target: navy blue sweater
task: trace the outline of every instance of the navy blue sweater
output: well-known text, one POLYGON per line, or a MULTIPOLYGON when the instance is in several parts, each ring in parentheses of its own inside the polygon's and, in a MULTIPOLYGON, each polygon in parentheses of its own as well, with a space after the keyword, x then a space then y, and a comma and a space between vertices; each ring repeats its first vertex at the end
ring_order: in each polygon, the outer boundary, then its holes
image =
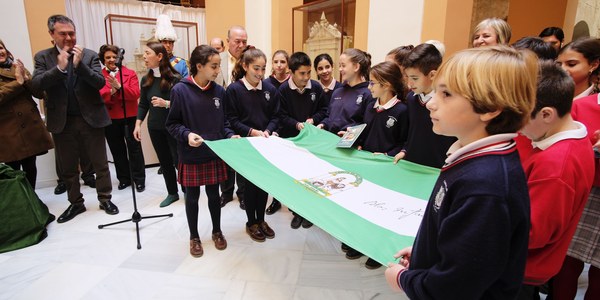
POLYGON ((341 83, 338 81, 336 81, 335 85, 333 90, 324 91, 324 95, 326 103, 329 104, 331 98, 334 91, 335 90, 341 87, 342 87, 342 83, 341 83))
MULTIPOLYGON (((279 88, 283 83, 278 80, 272 75, 265 79, 278 90, 279 88)), ((286 82, 287 82, 287 80, 283 81, 286 82)))
POLYGON ((323 127, 333 133, 336 133, 342 130, 346 130, 347 127, 354 126, 363 123, 363 118, 367 103, 371 102, 372 96, 368 88, 368 82, 363 82, 351 87, 347 84, 343 84, 341 88, 334 90, 328 109, 328 116, 321 123, 325 126, 323 127))
POLYGON ((248 90, 240 79, 229 85, 225 93, 225 107, 227 119, 235 133, 245 137, 250 135, 250 130, 253 129, 262 131, 267 130, 271 133, 278 129, 279 122, 278 119, 279 103, 277 95, 277 90, 266 80, 262 80, 262 90, 248 90))
POLYGON ((373 99, 367 106, 365 113, 364 120, 367 126, 361 135, 361 143, 363 150, 384 153, 390 156, 396 155, 403 147, 408 135, 408 131, 409 121, 406 103, 399 102, 389 109, 378 112, 373 106, 378 99, 373 99))
POLYGON ((327 111, 327 105, 326 100, 323 95, 323 90, 317 81, 311 80, 311 89, 307 89, 301 94, 296 90, 292 90, 289 85, 288 81, 284 82, 280 87, 278 93, 281 107, 280 110, 280 127, 278 133, 284 138, 296 136, 299 132, 296 128, 296 124, 304 122, 309 118, 313 118, 314 124, 318 124, 326 117, 327 111))
POLYGON ((449 168, 444 167, 434 187, 412 250, 409 269, 401 274, 400 281, 402 287, 410 299, 487 299, 515 299, 522 282, 527 254, 529 227, 529 197, 526 180, 516 148, 512 147, 509 151, 487 154, 459 160, 449 168))
POLYGON ((225 93, 224 88, 213 81, 208 89, 204 91, 191 81, 189 77, 182 80, 172 88, 170 96, 171 102, 170 111, 167 118, 166 125, 168 131, 178 142, 177 148, 180 162, 186 164, 194 164, 207 162, 218 158, 214 152, 203 142, 200 147, 191 147, 188 143, 188 136, 190 132, 196 133, 206 140, 212 141, 232 137, 233 131, 229 128, 229 124, 225 118, 223 100, 225 93))
POLYGON ((432 129, 432 123, 429 110, 425 106, 420 100, 419 97, 412 92, 407 95, 407 100, 409 123, 409 128, 408 137, 403 149, 406 153, 404 159, 415 163, 432 167, 438 168, 442 167, 446 158, 447 149, 456 141, 456 137, 449 137, 435 134, 432 129))

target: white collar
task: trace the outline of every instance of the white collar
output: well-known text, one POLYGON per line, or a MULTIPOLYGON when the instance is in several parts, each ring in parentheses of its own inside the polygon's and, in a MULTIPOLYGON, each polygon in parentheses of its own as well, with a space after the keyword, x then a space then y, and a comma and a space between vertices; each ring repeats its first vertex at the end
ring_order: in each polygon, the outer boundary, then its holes
POLYGON ((105 70, 112 76, 114 77, 119 71, 119 69, 117 66, 114 71, 112 71, 105 66, 104 65, 105 70))
POLYGON ((336 89, 335 88, 336 82, 337 82, 335 78, 333 78, 331 82, 328 86, 323 85, 323 84, 320 80, 319 82, 324 90, 328 91, 336 89))
POLYGON ((160 68, 161 67, 158 67, 150 69, 153 70, 153 76, 157 78, 161 77, 160 68))
POLYGON ((311 80, 308 81, 306 85, 303 89, 300 89, 294 82, 291 76, 290 77, 288 80, 289 87, 293 90, 295 90, 299 92, 301 94, 303 94, 306 89, 312 89, 311 80))
POLYGON ((241 79, 244 85, 249 91, 254 90, 262 90, 262 81, 259 81, 258 85, 255 87, 250 84, 246 79, 245 76, 241 79))
POLYGON ((577 129, 568 130, 559 132, 540 141, 532 142, 532 146, 541 150, 545 150, 554 144, 560 141, 568 139, 579 139, 587 137, 587 131, 586 126, 579 122, 575 121, 573 122, 577 125, 577 129))
POLYGON ((210 87, 211 83, 210 79, 205 87, 201 86, 195 81, 194 76, 193 78, 190 74, 189 79, 191 81, 198 87, 203 91, 205 91, 210 87))
POLYGON ((451 145, 447 153, 447 157, 445 161, 446 165, 451 164, 461 159, 487 152, 507 149, 513 146, 514 142, 511 140, 518 135, 515 133, 506 133, 504 134, 499 134, 493 135, 480 139, 461 147, 460 142, 458 141, 451 145))
POLYGON ((594 87, 594 85, 590 85, 590 87, 588 88, 580 94, 575 97, 574 96, 574 100, 591 95, 594 87))
POLYGON ((433 97, 434 93, 435 93, 433 89, 431 92, 427 94, 423 94, 423 93, 418 94, 420 101, 423 104, 425 104, 433 97))
POLYGON ((401 101, 397 99, 397 96, 395 96, 388 101, 388 102, 383 105, 380 105, 380 100, 378 97, 374 104, 373 108, 377 110, 378 111, 382 111, 387 110, 391 108, 401 101))

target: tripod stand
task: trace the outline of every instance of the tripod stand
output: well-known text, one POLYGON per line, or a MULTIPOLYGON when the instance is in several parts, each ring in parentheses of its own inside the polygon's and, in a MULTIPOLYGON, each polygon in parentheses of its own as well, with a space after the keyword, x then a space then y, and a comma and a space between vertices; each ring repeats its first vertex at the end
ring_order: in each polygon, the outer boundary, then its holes
MULTIPOLYGON (((131 218, 111 223, 101 225, 97 225, 99 229, 110 226, 127 222, 131 222, 135 223, 137 240, 137 249, 141 249, 140 235, 139 222, 144 219, 164 217, 173 217, 173 213, 158 215, 146 216, 142 216, 138 211, 136 197, 135 184, 132 182, 131 186, 132 198, 133 199, 134 211, 131 218)), ((121 86, 120 90, 121 98, 121 102, 123 109, 123 116, 125 121, 124 126, 124 133, 125 139, 133 139, 132 133, 129 130, 129 126, 127 119, 125 97, 123 77, 122 63, 125 50, 120 47, 116 63, 116 65, 119 69, 119 75, 121 86)), ((133 174, 132 165, 130 162, 129 167, 129 174, 132 181, 134 179, 133 174)), ((131 156, 129 147, 127 146, 126 156, 129 161, 131 156)))

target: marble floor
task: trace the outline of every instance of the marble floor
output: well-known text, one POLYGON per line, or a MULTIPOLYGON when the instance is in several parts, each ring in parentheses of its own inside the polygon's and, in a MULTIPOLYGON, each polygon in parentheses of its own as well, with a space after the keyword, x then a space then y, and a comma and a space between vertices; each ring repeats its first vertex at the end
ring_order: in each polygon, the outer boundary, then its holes
MULTIPOLYGON (((159 208, 159 204, 166 195, 162 176, 156 174, 157 168, 148 168, 147 173, 147 187, 145 192, 137 194, 138 209, 143 216, 173 213, 173 218, 146 219, 139 222, 142 248, 137 250, 134 223, 125 223, 98 230, 98 225, 130 218, 133 211, 131 189, 116 190, 118 182, 114 179, 113 202, 121 209, 118 215, 110 216, 99 210, 94 190, 86 186, 82 187, 88 211, 61 225, 54 222, 48 226, 48 237, 38 245, 0 255, 0 299, 198 299, 407 299, 405 295, 392 292, 388 287, 383 276, 384 268, 369 270, 364 267, 366 257, 353 261, 347 260, 340 249, 338 241, 325 232, 314 226, 308 229, 291 229, 289 225, 292 216, 286 208, 266 218, 276 233, 276 237, 263 243, 254 242, 245 234, 244 227, 246 217, 236 199, 222 209, 222 229, 228 241, 228 248, 223 251, 216 250, 210 238, 211 228, 205 193, 201 195, 199 226, 205 252, 202 258, 194 258, 188 254, 189 237, 184 208, 184 200, 180 200, 165 208, 159 208)), ((56 217, 67 207, 66 194, 54 195, 52 186, 35 190, 56 217)))

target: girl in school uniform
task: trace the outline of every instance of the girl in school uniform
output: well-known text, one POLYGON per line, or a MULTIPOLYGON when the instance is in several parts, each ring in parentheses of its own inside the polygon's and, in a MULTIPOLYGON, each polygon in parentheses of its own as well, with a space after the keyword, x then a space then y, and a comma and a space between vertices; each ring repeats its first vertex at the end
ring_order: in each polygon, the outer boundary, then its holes
POLYGON ((555 61, 575 80, 575 94, 574 101, 580 98, 595 94, 593 80, 599 74, 600 64, 600 39, 594 38, 583 38, 574 41, 568 44, 560 50, 558 57, 555 61))
MULTIPOLYGON (((234 67, 233 76, 235 82, 228 86, 225 95, 225 103, 226 115, 235 133, 243 137, 263 137, 268 138, 278 127, 278 118, 279 102, 276 88, 267 81, 263 79, 267 60, 265 55, 261 50, 248 46, 234 67)), ((268 194, 250 181, 246 181, 244 196, 247 216, 246 231, 252 240, 259 242, 264 242, 266 238, 274 238, 275 234, 264 219, 268 194)))
POLYGON ((339 62, 339 67, 343 82, 343 86, 333 91, 329 104, 328 115, 318 126, 331 132, 340 135, 349 127, 363 123, 363 118, 367 102, 372 101, 371 93, 368 88, 369 70, 371 63, 371 55, 359 49, 352 48, 348 48, 340 55, 339 62))
MULTIPOLYGON (((339 67, 343 82, 342 87, 335 89, 329 102, 328 115, 317 127, 327 130, 335 134, 342 136, 348 127, 364 123, 363 119, 367 104, 372 102, 372 95, 368 88, 369 72, 371 61, 371 55, 361 50, 353 48, 348 48, 340 55, 339 62, 339 67)), ((346 254, 346 258, 351 259, 359 259, 363 254, 342 243, 342 249, 346 254)))
POLYGON ((290 76, 288 72, 288 65, 289 57, 288 53, 284 50, 276 50, 272 57, 272 75, 267 78, 268 82, 271 83, 277 90, 281 85, 282 83, 289 79, 290 76))
POLYGON ((171 90, 171 108, 166 123, 168 131, 178 142, 177 149, 180 160, 178 165, 179 173, 178 180, 180 184, 186 188, 185 208, 190 234, 190 254, 195 257, 203 256, 203 250, 197 227, 198 219, 198 201, 200 194, 200 186, 205 186, 212 223, 212 238, 218 250, 224 250, 227 246, 226 240, 222 233, 220 226, 220 220, 221 210, 219 192, 219 182, 227 180, 227 168, 225 164, 203 141, 236 137, 226 121, 222 102, 225 94, 224 88, 214 82, 220 70, 220 58, 218 50, 206 45, 201 45, 194 49, 189 60, 190 64, 191 75, 181 81, 171 90))
MULTIPOLYGON (((386 155, 393 156, 401 150, 408 136, 408 109, 402 94, 405 88, 404 84, 397 78, 401 78, 401 72, 399 66, 392 62, 383 62, 373 67, 370 72, 370 76, 369 89, 374 99, 368 103, 365 113, 364 120, 367 125, 360 139, 359 145, 359 149, 386 155)), ((375 269, 380 268, 381 264, 370 258, 366 262, 367 269, 375 269)))
POLYGON ((325 97, 326 103, 329 103, 334 90, 342 86, 342 84, 336 80, 333 76, 334 69, 332 57, 328 53, 324 53, 318 55, 314 60, 314 67, 317 74, 317 78, 323 89, 325 97))
POLYGON ((168 193, 167 197, 160 203, 160 207, 164 207, 169 205, 179 199, 176 175, 175 165, 178 161, 176 147, 176 141, 167 131, 165 125, 170 106, 170 92, 172 88, 181 78, 179 74, 170 63, 166 49, 160 42, 149 42, 144 49, 143 57, 147 68, 149 69, 147 75, 142 78, 140 100, 138 106, 137 117, 133 133, 134 137, 137 141, 141 141, 141 127, 142 123, 148 114, 148 129, 151 141, 158 158, 168 193))

